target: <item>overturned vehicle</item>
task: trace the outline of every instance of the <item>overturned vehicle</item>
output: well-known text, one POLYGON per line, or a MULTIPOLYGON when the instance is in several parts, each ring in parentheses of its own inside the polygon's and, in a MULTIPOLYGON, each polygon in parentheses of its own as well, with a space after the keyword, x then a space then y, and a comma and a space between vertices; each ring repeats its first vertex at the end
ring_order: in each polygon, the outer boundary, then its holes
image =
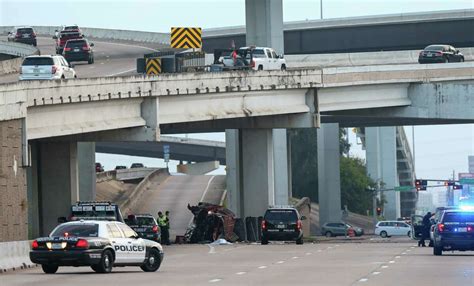
POLYGON ((188 209, 192 212, 194 216, 192 224, 188 228, 184 237, 185 242, 192 243, 212 242, 218 239, 224 239, 231 242, 235 242, 238 238, 234 231, 234 227, 236 219, 233 212, 226 208, 218 205, 200 202, 197 206, 190 206, 188 203, 188 209))

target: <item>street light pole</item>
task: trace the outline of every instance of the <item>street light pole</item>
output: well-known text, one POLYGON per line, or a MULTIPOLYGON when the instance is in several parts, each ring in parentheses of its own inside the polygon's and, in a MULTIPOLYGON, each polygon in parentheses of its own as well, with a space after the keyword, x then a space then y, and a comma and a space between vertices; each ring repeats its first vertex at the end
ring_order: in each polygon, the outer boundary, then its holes
POLYGON ((323 17, 323 0, 320 0, 320 18, 322 21, 323 17))

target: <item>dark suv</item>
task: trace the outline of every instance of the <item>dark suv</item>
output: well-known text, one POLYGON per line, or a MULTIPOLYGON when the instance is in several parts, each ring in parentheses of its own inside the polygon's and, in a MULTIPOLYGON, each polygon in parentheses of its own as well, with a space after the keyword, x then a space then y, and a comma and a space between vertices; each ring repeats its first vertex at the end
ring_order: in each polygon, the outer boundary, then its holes
POLYGON ((36 34, 33 28, 31 27, 15 27, 9 32, 8 33, 8 41, 18 42, 35 46, 37 46, 37 43, 36 34))
POLYGON ((433 236, 434 243, 433 252, 434 255, 442 255, 442 251, 452 251, 456 250, 461 251, 474 251, 474 209, 465 210, 461 209, 455 210, 445 210, 440 220, 435 226, 433 236))
POLYGON ((129 215, 126 220, 126 224, 130 226, 141 238, 153 240, 159 242, 161 241, 161 234, 160 229, 155 218, 150 214, 137 214, 135 215, 129 215))
POLYGON ((94 63, 94 54, 92 48, 94 45, 93 43, 89 43, 87 39, 72 39, 67 41, 64 47, 63 51, 63 55, 68 62, 79 61, 86 61, 90 64, 94 63))
POLYGON ((307 218, 303 216, 301 217, 296 209, 291 207, 270 207, 266 212, 261 223, 262 231, 261 244, 266 245, 270 240, 277 241, 296 241, 296 244, 303 244, 303 238, 302 221, 307 218))
POLYGON ((74 39, 82 39, 83 37, 81 33, 77 32, 74 32, 64 31, 59 33, 57 34, 59 35, 53 37, 56 41, 56 52, 57 54, 61 54, 63 53, 63 49, 67 41, 74 39))

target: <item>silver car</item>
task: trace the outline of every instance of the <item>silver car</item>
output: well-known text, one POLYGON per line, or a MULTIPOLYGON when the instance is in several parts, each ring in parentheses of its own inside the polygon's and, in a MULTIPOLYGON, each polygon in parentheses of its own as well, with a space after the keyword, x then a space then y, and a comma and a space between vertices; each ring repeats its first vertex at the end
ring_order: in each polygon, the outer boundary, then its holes
POLYGON ((20 81, 27 80, 55 80, 76 78, 77 76, 75 71, 69 63, 65 60, 63 56, 57 55, 42 55, 40 56, 36 55, 26 57, 22 64, 21 71, 19 78, 20 81))

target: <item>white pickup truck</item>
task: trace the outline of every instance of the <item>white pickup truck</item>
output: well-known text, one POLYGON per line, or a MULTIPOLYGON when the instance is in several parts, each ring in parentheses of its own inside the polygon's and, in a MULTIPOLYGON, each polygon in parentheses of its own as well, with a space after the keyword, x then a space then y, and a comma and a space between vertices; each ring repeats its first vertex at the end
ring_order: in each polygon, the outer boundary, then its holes
POLYGON ((239 59, 235 65, 232 55, 224 56, 221 60, 224 65, 229 67, 234 66, 249 66, 254 70, 286 70, 286 61, 282 55, 277 55, 274 49, 266 47, 243 47, 238 50, 238 55, 239 59))

